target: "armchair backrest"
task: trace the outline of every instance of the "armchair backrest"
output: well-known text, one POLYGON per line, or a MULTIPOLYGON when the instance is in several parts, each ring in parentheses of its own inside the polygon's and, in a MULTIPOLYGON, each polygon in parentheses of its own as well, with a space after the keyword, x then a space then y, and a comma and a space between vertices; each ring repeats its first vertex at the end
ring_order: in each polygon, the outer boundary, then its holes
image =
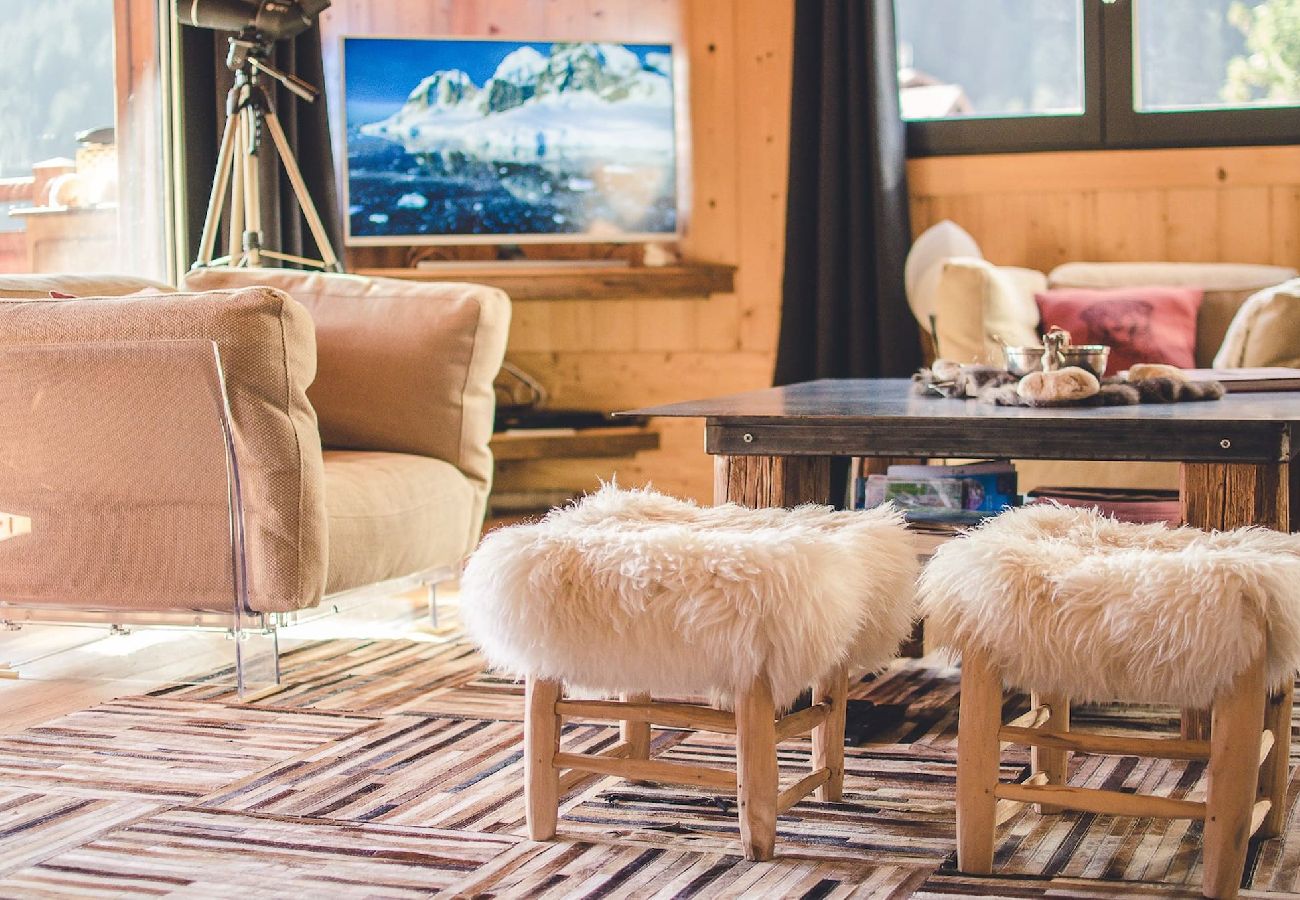
POLYGON ((414 281, 278 269, 214 268, 190 272, 183 281, 187 289, 209 289, 266 284, 284 291, 306 307, 315 323, 318 371, 308 395, 318 415, 322 440, 325 447, 410 453, 442 459, 456 466, 474 485, 483 501, 491 484, 493 465, 488 443, 492 435, 495 401, 493 383, 504 357, 510 318, 510 303, 503 291, 474 284, 414 281))

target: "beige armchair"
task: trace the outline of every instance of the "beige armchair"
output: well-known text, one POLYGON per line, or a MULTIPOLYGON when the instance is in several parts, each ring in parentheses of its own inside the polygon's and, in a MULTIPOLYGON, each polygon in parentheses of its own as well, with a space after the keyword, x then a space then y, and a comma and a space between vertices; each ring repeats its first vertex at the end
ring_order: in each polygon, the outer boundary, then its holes
POLYGON ((495 289, 463 284, 428 284, 273 270, 205 270, 186 278, 187 293, 132 278, 0 276, 0 362, 7 353, 14 365, 0 365, 0 450, 11 464, 0 466, 0 511, 31 522, 27 532, 0 543, 0 618, 38 618, 42 609, 229 614, 232 556, 239 553, 213 497, 211 457, 211 433, 201 415, 169 414, 155 387, 178 370, 161 366, 168 347, 215 345, 229 417, 239 490, 245 586, 242 614, 262 618, 314 607, 325 597, 396 579, 447 577, 477 543, 492 477, 493 380, 504 356, 510 314, 508 297, 495 289), (112 441, 78 428, 50 428, 50 418, 25 414, 50 397, 75 397, 78 390, 112 413, 112 441), (80 355, 99 360, 106 346, 134 353, 115 370, 100 364, 79 375, 80 355), (92 546, 86 547, 86 509, 96 509, 103 526, 92 546), (113 445, 114 458, 93 465, 96 442, 113 445), (205 502, 196 505, 180 488, 188 479, 205 502), (154 463, 143 468, 116 457, 133 453, 154 463), (160 457, 174 461, 163 479, 157 469, 160 457), (51 289, 78 299, 50 299, 51 289))

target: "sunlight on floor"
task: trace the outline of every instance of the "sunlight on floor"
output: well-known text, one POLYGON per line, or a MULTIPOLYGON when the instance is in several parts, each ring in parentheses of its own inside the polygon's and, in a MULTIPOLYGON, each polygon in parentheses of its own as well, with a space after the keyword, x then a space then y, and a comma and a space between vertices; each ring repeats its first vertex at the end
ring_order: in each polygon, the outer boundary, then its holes
MULTIPOLYGON (((17 677, 0 678, 0 730, 6 731, 118 696, 143 693, 171 684, 184 684, 202 676, 209 684, 222 682, 224 675, 213 681, 209 673, 229 669, 233 675, 234 645, 230 634, 224 630, 175 627, 134 627, 114 631, 106 626, 30 625, 0 630, 0 670, 16 671, 17 677)), ((306 643, 324 640, 405 640, 424 643, 441 643, 453 640, 459 632, 458 591, 454 582, 440 586, 438 593, 438 626, 431 624, 424 588, 397 594, 354 597, 304 613, 278 630, 281 653, 306 643)))

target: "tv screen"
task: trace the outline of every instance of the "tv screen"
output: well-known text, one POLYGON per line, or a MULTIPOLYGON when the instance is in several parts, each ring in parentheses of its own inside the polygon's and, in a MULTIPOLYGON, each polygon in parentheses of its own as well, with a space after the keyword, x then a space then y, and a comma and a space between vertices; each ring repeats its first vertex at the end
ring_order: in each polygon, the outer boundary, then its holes
POLYGON ((344 101, 346 120, 346 234, 350 244, 391 244, 546 241, 628 242, 672 238, 679 230, 679 181, 672 45, 405 38, 348 37, 343 40, 344 101))

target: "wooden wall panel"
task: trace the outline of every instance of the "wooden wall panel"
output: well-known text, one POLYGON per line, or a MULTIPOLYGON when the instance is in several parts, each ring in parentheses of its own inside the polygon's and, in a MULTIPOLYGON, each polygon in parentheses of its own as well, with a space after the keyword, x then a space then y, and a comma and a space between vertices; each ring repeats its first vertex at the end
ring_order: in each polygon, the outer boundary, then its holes
POLYGON ((1300 147, 1243 147, 1132 151, 1052 153, 934 158, 910 161, 909 173, 915 234, 943 218, 951 218, 973 233, 990 261, 1047 270, 1067 260, 1130 260, 1217 261, 1300 265, 1300 147))
MULTIPOLYGON (((344 34, 446 35, 674 42, 685 51, 689 82, 692 192, 682 251, 687 257, 739 265, 736 293, 702 300, 630 299, 516 301, 508 356, 547 385, 554 406, 618 409, 756 388, 770 383, 779 311, 788 135, 789 73, 793 0, 426 0, 337 0, 322 17, 332 102, 338 103, 338 37, 344 34)), ((575 460, 501 465, 497 483, 505 490, 594 487, 598 479, 616 477, 624 485, 652 482, 659 488, 708 502, 712 494, 712 464, 704 452, 702 422, 662 422, 661 450, 629 460, 575 460)), ((405 265, 406 250, 386 251, 385 264, 405 265)))

